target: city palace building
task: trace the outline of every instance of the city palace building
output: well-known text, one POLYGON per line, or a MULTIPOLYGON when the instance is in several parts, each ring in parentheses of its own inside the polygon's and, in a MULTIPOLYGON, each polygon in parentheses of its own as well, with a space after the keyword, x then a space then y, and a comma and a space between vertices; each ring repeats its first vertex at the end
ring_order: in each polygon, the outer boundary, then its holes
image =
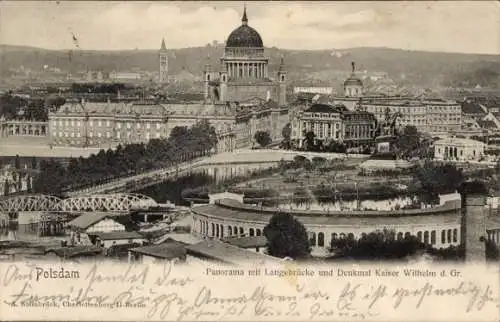
MULTIPOLYGON (((215 127, 219 140, 218 151, 231 151, 236 148, 253 146, 255 133, 266 130, 274 141, 281 139, 281 131, 289 121, 286 97, 286 72, 283 57, 275 81, 269 77, 268 64, 269 58, 264 55, 264 46, 260 34, 248 25, 248 19, 245 7, 243 14, 242 24, 229 35, 221 62, 220 72, 213 72, 211 66, 207 64, 203 72, 204 82, 204 101, 197 103, 175 104, 149 101, 122 103, 124 102, 93 103, 80 100, 67 103, 54 112, 49 113, 49 133, 52 145, 77 146, 101 146, 146 142, 151 139, 168 137, 175 126, 190 126, 201 120, 207 120, 215 127)), ((160 51, 160 67, 163 71, 162 82, 167 76, 166 47, 163 41, 160 51)))

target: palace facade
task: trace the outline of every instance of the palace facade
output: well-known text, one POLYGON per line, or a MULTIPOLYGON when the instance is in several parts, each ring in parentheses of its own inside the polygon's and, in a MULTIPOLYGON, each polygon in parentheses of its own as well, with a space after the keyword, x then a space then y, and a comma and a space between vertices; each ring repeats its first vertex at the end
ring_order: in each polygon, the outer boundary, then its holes
POLYGON ((315 103, 305 110, 301 111, 295 111, 293 115, 291 124, 292 128, 291 140, 294 145, 300 148, 304 146, 307 132, 314 132, 315 141, 322 141, 323 145, 327 145, 332 142, 343 143, 350 147, 356 147, 364 145, 369 145, 373 140, 374 132, 376 128, 376 122, 375 118, 372 114, 365 111, 350 111, 343 105, 332 105, 315 103))

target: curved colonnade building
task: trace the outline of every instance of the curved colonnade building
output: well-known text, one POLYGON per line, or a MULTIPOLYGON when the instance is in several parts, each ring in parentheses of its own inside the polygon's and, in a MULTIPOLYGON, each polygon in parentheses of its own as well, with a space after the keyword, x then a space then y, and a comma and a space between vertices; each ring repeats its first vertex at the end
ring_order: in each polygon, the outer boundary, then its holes
MULTIPOLYGON (((448 202, 436 208, 389 211, 359 211, 341 212, 303 211, 297 210, 287 211, 303 224, 308 232, 313 255, 319 256, 328 255, 331 239, 351 237, 358 239, 365 234, 384 229, 394 230, 398 239, 402 239, 409 234, 417 236, 423 242, 437 248, 445 248, 459 245, 462 241, 460 204, 456 202, 448 202)), ((215 238, 222 239, 226 237, 263 235, 264 228, 269 222, 273 214, 280 212, 278 208, 261 207, 249 205, 230 199, 217 200, 214 204, 192 207, 193 217, 192 234, 204 238, 215 238)), ((498 241, 500 237, 500 233, 496 232, 494 237, 498 241)))

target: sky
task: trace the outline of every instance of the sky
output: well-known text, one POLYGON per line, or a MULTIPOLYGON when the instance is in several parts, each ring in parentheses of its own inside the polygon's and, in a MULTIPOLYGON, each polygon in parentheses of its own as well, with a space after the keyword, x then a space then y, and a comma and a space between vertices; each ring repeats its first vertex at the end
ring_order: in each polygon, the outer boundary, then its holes
MULTIPOLYGON (((250 2, 246 2, 249 25, 260 33, 266 47, 277 47, 283 49, 342 49, 356 47, 385 47, 418 50, 473 53, 500 54, 500 1, 391 2, 250 2)), ((215 40, 223 42, 232 30, 240 25, 244 2, 139 2, 129 1, 123 2, 49 1, 27 2, 1 1, 0 6, 0 44, 25 45, 50 49, 73 49, 77 46, 85 50, 159 49, 162 37, 164 37, 168 48, 179 48, 203 46, 215 40), (72 39, 74 34, 78 42, 72 39)))

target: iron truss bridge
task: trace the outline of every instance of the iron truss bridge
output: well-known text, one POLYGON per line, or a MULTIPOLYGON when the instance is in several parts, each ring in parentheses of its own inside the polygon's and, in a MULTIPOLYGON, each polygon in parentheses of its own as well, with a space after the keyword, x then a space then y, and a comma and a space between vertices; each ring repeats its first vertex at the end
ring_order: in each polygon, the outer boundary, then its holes
POLYGON ((155 200, 147 196, 141 194, 119 193, 114 194, 102 194, 77 196, 63 199, 53 196, 40 194, 11 196, 0 199, 0 212, 6 213, 23 212, 61 212, 65 213, 78 212, 127 212, 135 210, 146 210, 152 207, 159 206, 155 200))

